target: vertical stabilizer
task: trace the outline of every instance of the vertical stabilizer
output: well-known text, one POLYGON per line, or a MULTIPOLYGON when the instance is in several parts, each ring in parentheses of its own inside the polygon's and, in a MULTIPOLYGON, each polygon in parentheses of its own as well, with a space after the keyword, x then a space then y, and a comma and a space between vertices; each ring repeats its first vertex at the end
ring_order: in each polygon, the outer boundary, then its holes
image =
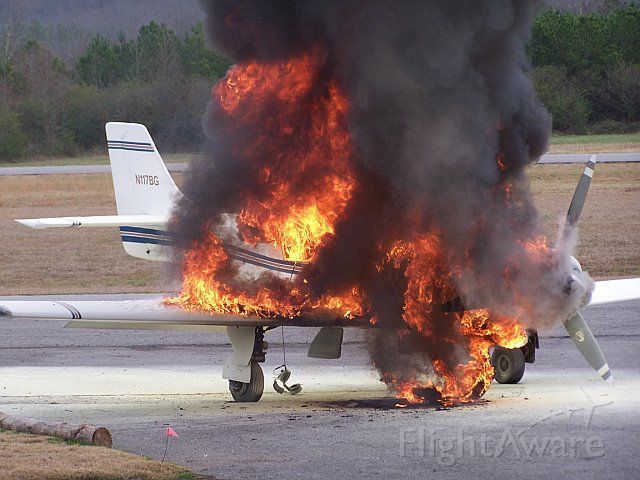
MULTIPOLYGON (((180 199, 182 195, 169 173, 146 127, 140 124, 112 122, 105 125, 118 215, 122 216, 139 215, 159 216, 164 219, 168 218, 175 202, 180 199)), ((120 226, 121 237, 125 251, 134 257, 162 261, 169 257, 172 240, 166 229, 166 220, 155 225, 124 224, 120 226)))
POLYGON ((106 124, 107 141, 114 186, 118 215, 169 215, 174 203, 181 195, 161 158, 157 149, 146 127, 140 124, 112 122, 106 124))

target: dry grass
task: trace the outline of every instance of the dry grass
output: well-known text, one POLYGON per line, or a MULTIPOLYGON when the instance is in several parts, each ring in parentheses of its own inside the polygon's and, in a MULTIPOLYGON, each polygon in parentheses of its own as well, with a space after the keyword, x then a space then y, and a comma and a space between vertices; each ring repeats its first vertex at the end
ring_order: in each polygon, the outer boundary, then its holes
POLYGON ((10 432, 0 432, 0 480, 34 480, 47 479, 51 480, 102 479, 133 479, 174 480, 182 478, 195 478, 187 468, 168 463, 161 464, 159 462, 123 452, 102 447, 85 446, 65 443, 50 437, 21 434, 10 432))
POLYGON ((116 213, 111 175, 91 175, 19 176, 0 177, 0 295, 48 293, 94 293, 147 292, 166 289, 166 285, 161 281, 162 265, 132 258, 124 252, 118 230, 114 228, 33 230, 13 222, 17 218, 31 218, 76 215, 108 215, 116 213))
POLYGON ((553 154, 589 154, 612 153, 636 153, 640 152, 640 143, 629 142, 627 143, 599 143, 572 144, 550 145, 548 153, 553 154))
MULTIPOLYGON (((588 270, 594 277, 602 278, 622 276, 640 276, 640 164, 626 164, 600 164, 596 168, 589 194, 579 224, 579 237, 576 255, 584 269, 588 270)), ((573 165, 533 165, 529 170, 532 186, 542 219, 551 238, 555 239, 560 218, 564 218, 576 185, 584 166, 575 164, 573 165)))
MULTIPOLYGON (((66 229, 32 230, 15 223, 12 219, 74 215, 103 215, 116 213, 111 176, 104 175, 38 176, 0 177, 0 295, 27 294, 102 293, 165 291, 170 287, 162 274, 162 265, 129 257, 123 250, 117 229, 66 229)), ((640 164, 600 164, 597 169, 580 225, 581 237, 576 256, 595 277, 640 275, 640 164)), ((583 165, 534 165, 530 169, 532 185, 547 230, 554 239, 559 217, 565 215, 583 165)))

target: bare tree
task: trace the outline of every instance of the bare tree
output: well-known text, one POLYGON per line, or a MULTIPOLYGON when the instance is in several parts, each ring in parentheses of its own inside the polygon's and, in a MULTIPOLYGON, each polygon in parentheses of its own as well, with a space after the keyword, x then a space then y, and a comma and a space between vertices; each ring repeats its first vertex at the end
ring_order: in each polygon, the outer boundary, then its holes
POLYGON ((27 13, 27 0, 9 0, 3 9, 2 22, 3 27, 0 34, 0 70, 4 71, 8 67, 19 44, 19 39, 21 28, 25 20, 27 13))

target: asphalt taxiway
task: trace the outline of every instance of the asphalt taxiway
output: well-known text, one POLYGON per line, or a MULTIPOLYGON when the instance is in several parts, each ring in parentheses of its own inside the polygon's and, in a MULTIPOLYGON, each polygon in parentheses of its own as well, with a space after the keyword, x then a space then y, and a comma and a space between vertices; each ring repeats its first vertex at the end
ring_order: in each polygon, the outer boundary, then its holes
POLYGON ((327 361, 306 358, 306 349, 316 329, 285 329, 287 361, 293 372, 292 381, 304 384, 300 396, 279 395, 271 389, 272 370, 283 362, 279 330, 271 333, 265 373, 265 395, 258 404, 232 404, 220 369, 229 349, 223 335, 197 333, 65 330, 60 322, 1 320, 0 330, 0 412, 49 420, 87 421, 110 428, 116 448, 157 458, 164 454, 164 424, 170 424, 181 436, 170 443, 168 459, 217 478, 459 478, 471 474, 476 478, 498 477, 638 479, 640 465, 640 301, 586 308, 585 314, 615 374, 613 385, 597 378, 560 327, 542 336, 536 364, 528 366, 521 385, 494 385, 480 402, 454 409, 398 407, 370 366, 361 330, 346 330, 342 359, 327 361))
MULTIPOLYGON (((110 165, 105 164, 103 165, 76 165, 54 166, 26 166, 4 167, 0 167, 0 176, 19 175, 45 175, 68 174, 88 174, 111 173, 110 165)), ((587 163, 592 154, 548 154, 542 156, 538 163, 546 164, 579 163, 587 163)), ((640 153, 603 153, 598 155, 598 163, 617 163, 640 162, 640 153)), ((171 172, 185 172, 188 168, 188 163, 182 162, 166 163, 167 168, 171 172)))

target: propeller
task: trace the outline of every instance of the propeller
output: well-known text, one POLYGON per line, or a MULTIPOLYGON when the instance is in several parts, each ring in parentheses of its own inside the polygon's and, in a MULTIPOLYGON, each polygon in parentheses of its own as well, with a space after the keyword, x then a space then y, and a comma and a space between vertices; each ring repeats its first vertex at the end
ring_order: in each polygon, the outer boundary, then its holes
POLYGON ((573 228, 577 225, 579 219, 586 200, 589 189, 596 164, 597 159, 597 155, 592 155, 583 172, 575 191, 568 211, 567 216, 559 242, 559 246, 567 241, 573 228))
POLYGON ((606 381, 612 381, 612 376, 611 371, 600 347, 586 322, 580 313, 576 314, 563 322, 566 329, 577 348, 587 361, 602 378, 606 381))
MULTIPOLYGON (((579 351, 587 361, 604 380, 611 381, 612 377, 611 371, 599 345, 585 320, 579 312, 562 322, 564 326, 579 351)), ((597 159, 596 155, 592 155, 583 172, 573 196, 559 242, 559 248, 570 239, 572 231, 577 224, 586 200, 597 159)), ((575 269, 581 271, 580 264, 576 261, 575 269)))

